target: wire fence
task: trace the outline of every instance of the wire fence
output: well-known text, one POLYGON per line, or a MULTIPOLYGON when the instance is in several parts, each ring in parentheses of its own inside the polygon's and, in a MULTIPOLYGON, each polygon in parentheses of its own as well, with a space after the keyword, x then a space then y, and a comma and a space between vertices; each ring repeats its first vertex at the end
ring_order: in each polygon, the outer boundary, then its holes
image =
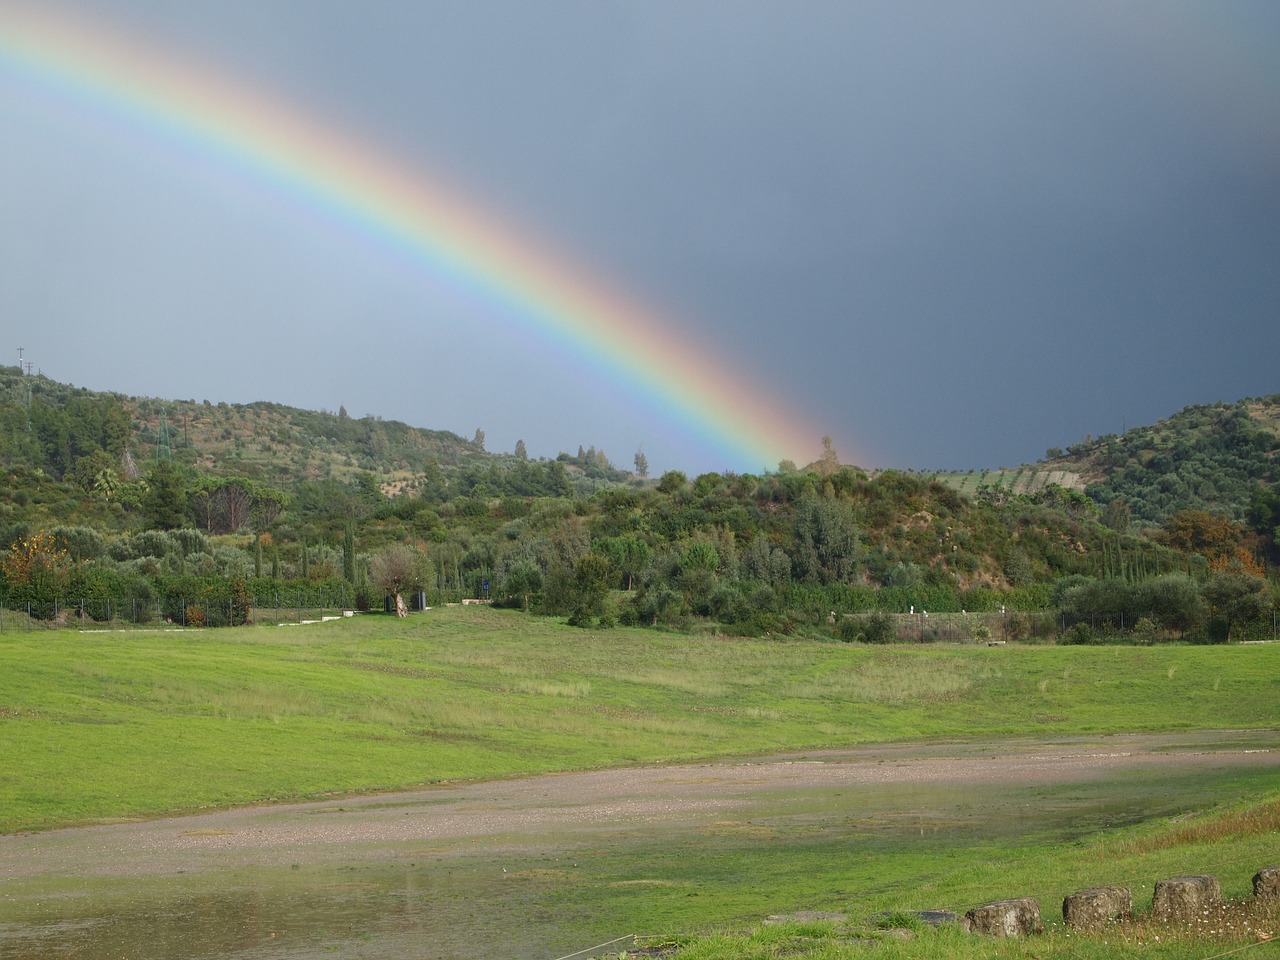
POLYGON ((131 629, 148 626, 173 629, 229 626, 250 623, 297 623, 338 615, 351 608, 343 603, 343 597, 321 593, 256 597, 245 600, 172 597, 156 598, 92 598, 31 601, 0 608, 0 631, 29 631, 71 628, 104 630, 131 629))
MULTIPOLYGON (((252 623, 297 623, 339 615, 350 608, 348 596, 319 590, 294 594, 276 594, 245 599, 168 597, 156 598, 90 598, 35 601, 0 606, 0 631, 28 631, 67 628, 107 630, 152 626, 171 629, 231 626, 252 623)), ((931 613, 922 610, 904 614, 879 612, 848 614, 832 613, 829 619, 844 640, 878 643, 1059 643, 1124 642, 1149 643, 1189 639, 1193 637, 1132 612, 1081 617, 1058 611, 1018 611, 931 613)), ((1280 641, 1280 611, 1272 610, 1264 620, 1233 631, 1232 641, 1280 641)), ((420 590, 406 596, 411 610, 427 609, 429 597, 420 590)))
MULTIPOLYGON (((1126 612, 1081 616, 1051 611, 939 612, 830 614, 829 622, 835 625, 843 639, 877 643, 1093 643, 1116 642, 1151 643, 1208 638, 1204 625, 1193 631, 1169 626, 1140 613, 1126 612)), ((1280 637, 1280 611, 1271 610, 1263 620, 1235 627, 1230 635, 1233 641, 1277 641, 1280 637)))

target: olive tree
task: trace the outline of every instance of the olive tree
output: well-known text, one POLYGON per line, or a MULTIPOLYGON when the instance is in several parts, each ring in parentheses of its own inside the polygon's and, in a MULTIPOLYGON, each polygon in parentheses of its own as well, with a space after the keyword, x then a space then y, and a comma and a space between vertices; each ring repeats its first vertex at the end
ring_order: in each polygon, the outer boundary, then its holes
POLYGON ((408 610, 402 595, 402 591, 417 582, 418 572, 417 556, 415 551, 403 545, 395 544, 372 557, 370 563, 370 583, 383 591, 385 595, 394 596, 396 616, 407 617, 408 610))

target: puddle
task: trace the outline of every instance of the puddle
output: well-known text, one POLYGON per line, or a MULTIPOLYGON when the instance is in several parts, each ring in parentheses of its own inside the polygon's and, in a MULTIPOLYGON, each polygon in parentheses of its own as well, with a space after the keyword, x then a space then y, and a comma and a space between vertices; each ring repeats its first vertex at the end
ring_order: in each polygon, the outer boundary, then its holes
MULTIPOLYGON (((928 853, 939 859, 970 848, 1075 840, 1094 831, 1201 808, 1280 774, 1273 732, 1267 732, 1004 745, 915 745, 727 764, 545 777, 306 805, 231 811, 186 818, 0 838, 0 959, 157 960, 179 956, 201 960, 297 960, 326 957, 550 960, 628 934, 656 935, 753 920, 790 908, 770 892, 857 858, 928 853)), ((846 870, 832 891, 855 898, 860 880, 846 870)))

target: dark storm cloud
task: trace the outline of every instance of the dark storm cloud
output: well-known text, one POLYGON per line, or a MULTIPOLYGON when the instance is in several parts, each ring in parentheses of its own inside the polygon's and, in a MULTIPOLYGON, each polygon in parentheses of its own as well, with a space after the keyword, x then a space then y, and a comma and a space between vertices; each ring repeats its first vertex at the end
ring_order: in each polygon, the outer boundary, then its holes
MULTIPOLYGON (((1023 463, 1052 446, 1158 419, 1183 405, 1279 391, 1280 84, 1268 59, 1280 37, 1278 18, 1267 4, 751 3, 238 2, 202 4, 104 0, 69 5, 212 64, 441 177, 698 335, 749 379, 806 412, 848 458, 874 465, 965 467, 1023 463)), ((221 171, 193 171, 88 123, 84 130, 1 98, 9 172, 0 196, 7 275, 0 297, 17 339, 39 340, 49 375, 126 392, 285 402, 369 412, 468 434, 483 425, 492 450, 524 438, 535 456, 594 442, 624 466, 641 443, 655 467, 759 469, 763 464, 725 463, 537 333, 502 324, 221 171)))

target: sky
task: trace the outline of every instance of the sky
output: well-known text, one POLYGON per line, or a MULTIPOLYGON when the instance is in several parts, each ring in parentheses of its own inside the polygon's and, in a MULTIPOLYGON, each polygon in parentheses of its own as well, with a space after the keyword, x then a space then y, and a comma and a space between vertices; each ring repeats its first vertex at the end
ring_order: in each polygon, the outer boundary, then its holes
POLYGON ((843 462, 870 468, 963 469, 1021 465, 1086 438, 1154 422, 1188 405, 1280 393, 1280 6, 1271 1, 867 2, 500 0, 0 0, 0 363, 28 362, 52 379, 131 395, 233 402, 263 400, 485 436, 487 449, 550 457, 593 445, 626 469, 642 449, 652 470, 758 472, 818 458, 826 434, 843 462))

